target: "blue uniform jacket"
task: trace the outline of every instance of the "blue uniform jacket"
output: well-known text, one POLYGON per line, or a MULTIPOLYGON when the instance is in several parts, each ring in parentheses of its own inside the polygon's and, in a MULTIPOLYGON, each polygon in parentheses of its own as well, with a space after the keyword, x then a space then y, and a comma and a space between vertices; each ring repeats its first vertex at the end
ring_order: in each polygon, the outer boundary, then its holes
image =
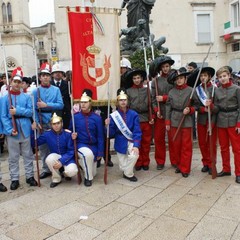
MULTIPOLYGON (((49 106, 46 108, 41 108, 42 125, 43 124, 47 124, 49 123, 52 116, 52 113, 57 110, 62 110, 64 105, 63 102, 62 98, 61 93, 58 87, 56 87, 51 85, 48 87, 43 87, 41 86, 39 87, 40 95, 41 100, 47 104, 49 106)), ((33 91, 36 113, 36 122, 39 123, 39 116, 37 104, 38 98, 38 89, 34 89, 33 91)))
MULTIPOLYGON (((74 114, 75 126, 76 131, 78 135, 77 138, 77 144, 78 148, 82 147, 86 147, 91 149, 95 157, 95 162, 97 159, 97 157, 103 157, 104 155, 104 134, 102 120, 100 116, 91 111, 90 113, 86 114, 81 112, 74 114)), ((73 129, 72 124, 72 120, 71 120, 69 129, 72 131, 73 129)))
POLYGON ((74 145, 71 134, 73 134, 68 130, 63 130, 59 133, 57 133, 52 130, 47 130, 49 131, 45 131, 37 140, 37 145, 47 144, 51 153, 56 153, 62 156, 59 160, 62 164, 66 166, 67 165, 71 163, 75 163, 74 152, 74 145))
POLYGON ((0 97, 0 134, 3 134, 3 127, 1 119, 1 116, 2 112, 1 114, 2 110, 2 105, 3 107, 2 102, 2 97, 0 97))
MULTIPOLYGON (((125 122, 130 131, 132 132, 133 136, 133 147, 137 147, 138 148, 140 147, 141 139, 142 134, 140 126, 139 117, 137 113, 133 110, 129 109, 124 113, 124 112, 118 109, 117 111, 118 111, 125 122)), ((128 140, 122 133, 118 128, 110 114, 110 118, 109 133, 111 138, 115 136, 115 138, 114 147, 116 151, 122 154, 126 154, 128 149, 128 140)))
MULTIPOLYGON (((11 94, 12 104, 16 109, 16 112, 15 117, 18 134, 18 135, 13 137, 19 138, 20 136, 19 132, 22 132, 25 138, 29 137, 31 133, 31 119, 33 111, 32 108, 32 104, 30 96, 26 94, 21 92, 20 94, 11 94)), ((13 128, 11 115, 9 113, 10 105, 9 107, 8 95, 7 95, 2 98, 1 107, 1 119, 3 126, 3 133, 6 135, 11 135, 13 128)))

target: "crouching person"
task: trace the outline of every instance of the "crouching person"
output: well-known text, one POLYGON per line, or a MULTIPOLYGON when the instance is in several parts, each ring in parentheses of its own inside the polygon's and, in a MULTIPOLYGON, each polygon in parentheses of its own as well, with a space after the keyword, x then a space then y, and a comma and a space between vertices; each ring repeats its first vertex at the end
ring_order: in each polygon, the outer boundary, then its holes
POLYGON ((117 110, 110 115, 110 119, 106 119, 105 124, 108 125, 109 123, 109 129, 110 137, 115 137, 115 141, 114 146, 115 150, 116 150, 119 161, 119 166, 123 173, 123 178, 128 179, 128 180, 136 183, 137 179, 134 175, 133 170, 139 156, 139 149, 141 141, 141 136, 142 134, 140 126, 139 118, 138 114, 134 110, 128 109, 127 105, 128 103, 128 98, 126 92, 122 89, 117 90, 117 110))
MULTIPOLYGON (((74 114, 74 118, 76 133, 73 133, 73 139, 76 139, 77 143, 78 152, 79 160, 80 165, 83 170, 84 174, 84 185, 87 187, 91 187, 93 178, 96 174, 97 164, 97 160, 100 160, 104 155, 104 134, 102 121, 101 117, 92 111, 92 93, 90 89, 85 89, 81 97, 80 101, 80 105, 81 111, 74 114)), ((69 129, 72 130, 73 128, 73 123, 71 120, 69 129)))
POLYGON ((50 130, 44 132, 37 140, 37 145, 47 144, 49 148, 50 152, 46 159, 46 163, 48 167, 52 174, 52 181, 49 188, 53 188, 60 184, 62 180, 62 175, 67 180, 71 180, 71 177, 75 176, 78 172, 77 166, 75 162, 74 153, 74 146, 71 134, 71 130, 63 129, 63 123, 62 118, 58 116, 54 113, 52 118, 50 122, 51 126, 50 130))

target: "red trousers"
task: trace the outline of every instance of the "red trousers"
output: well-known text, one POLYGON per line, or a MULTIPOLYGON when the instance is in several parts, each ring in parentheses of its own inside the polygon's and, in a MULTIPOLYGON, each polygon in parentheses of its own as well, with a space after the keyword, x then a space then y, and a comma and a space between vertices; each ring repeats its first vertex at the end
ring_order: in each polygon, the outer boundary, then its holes
MULTIPOLYGON (((181 128, 179 131, 177 136, 174 142, 173 143, 174 156, 176 160, 177 164, 177 166, 182 173, 190 173, 191 168, 192 156, 192 128, 181 128)), ((172 137, 174 136, 176 131, 177 131, 177 128, 173 127, 172 126, 170 132, 172 137)))
MULTIPOLYGON (((202 156, 202 160, 203 166, 208 166, 210 169, 211 167, 211 163, 212 161, 210 155, 210 143, 208 133, 208 125, 197 124, 198 138, 198 142, 199 146, 202 156)), ((213 127, 215 128, 212 128, 212 138, 211 136, 212 141, 212 145, 213 159, 216 159, 217 149, 217 127, 213 127)))
POLYGON ((139 151, 139 157, 137 161, 135 166, 148 166, 150 162, 149 154, 150 150, 151 141, 152 137, 152 125, 151 125, 147 122, 142 122, 141 121, 140 126, 142 133, 141 145, 139 151))
MULTIPOLYGON (((158 165, 159 164, 165 164, 166 158, 166 141, 165 143, 166 128, 165 121, 166 120, 157 118, 156 120, 155 118, 154 133, 155 152, 155 159, 158 165)), ((176 160, 174 156, 173 149, 172 136, 171 138, 170 133, 168 130, 168 144, 170 161, 172 165, 176 165, 177 164, 176 160)))
POLYGON ((231 142, 232 149, 234 156, 235 174, 236 176, 240 176, 240 137, 235 130, 235 127, 231 127, 227 128, 218 128, 218 134, 219 142, 221 150, 222 161, 223 171, 226 172, 231 172, 230 159, 230 144, 231 142))

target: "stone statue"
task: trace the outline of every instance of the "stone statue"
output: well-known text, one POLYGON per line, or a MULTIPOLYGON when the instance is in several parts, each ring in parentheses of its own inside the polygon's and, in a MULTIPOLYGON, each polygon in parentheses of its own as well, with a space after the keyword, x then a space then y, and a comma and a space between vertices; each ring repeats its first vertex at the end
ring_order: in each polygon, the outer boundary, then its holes
POLYGON ((151 11, 152 7, 153 7, 156 0, 123 0, 122 6, 122 10, 127 4, 127 26, 130 27, 137 26, 137 23, 139 19, 145 19, 146 21, 146 31, 148 36, 150 35, 149 24, 149 18, 151 11))

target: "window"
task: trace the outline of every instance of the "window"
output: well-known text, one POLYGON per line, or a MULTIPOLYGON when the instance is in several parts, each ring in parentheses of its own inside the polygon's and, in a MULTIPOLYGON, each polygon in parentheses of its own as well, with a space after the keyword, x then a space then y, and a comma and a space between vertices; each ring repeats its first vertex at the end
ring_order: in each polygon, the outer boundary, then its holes
POLYGON ((240 22, 239 9, 239 2, 237 1, 238 2, 233 2, 235 3, 231 4, 232 18, 233 25, 234 27, 238 27, 240 26, 240 22))
POLYGON ((239 42, 237 43, 233 43, 232 46, 232 52, 235 52, 240 50, 240 43, 239 42))
POLYGON ((4 3, 2 3, 2 9, 3 23, 8 23, 12 22, 12 11, 11 4, 9 3, 7 3, 7 5, 4 3))
POLYGON ((39 49, 44 49, 44 42, 43 41, 39 41, 39 49))

